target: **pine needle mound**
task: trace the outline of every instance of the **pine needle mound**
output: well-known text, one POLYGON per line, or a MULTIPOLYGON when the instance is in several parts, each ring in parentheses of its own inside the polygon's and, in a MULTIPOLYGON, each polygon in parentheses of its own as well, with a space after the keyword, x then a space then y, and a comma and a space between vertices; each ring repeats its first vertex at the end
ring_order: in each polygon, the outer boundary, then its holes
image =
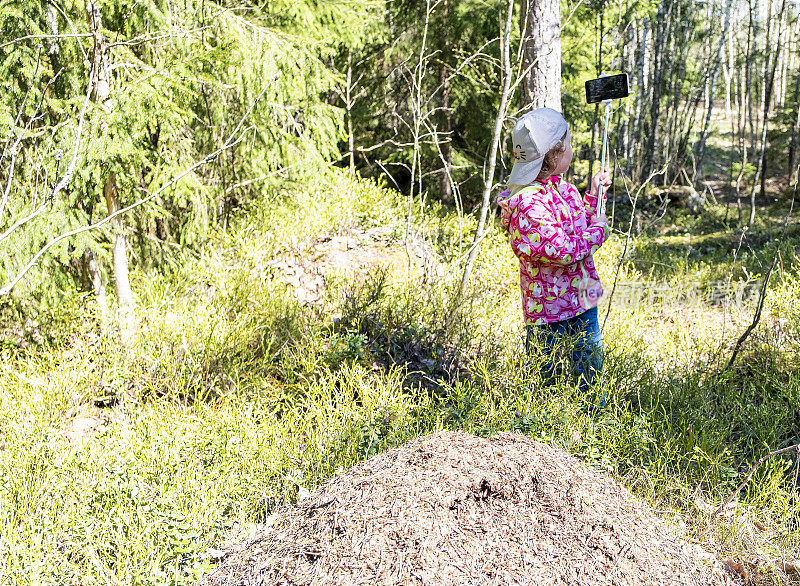
POLYGON ((637 502, 627 490, 563 451, 517 434, 505 433, 486 439, 459 432, 442 432, 415 440, 368 460, 334 478, 250 541, 234 548, 213 574, 204 579, 205 586, 296 584, 356 585, 395 584, 477 585, 482 584, 582 584, 649 585, 656 584, 710 585, 732 583, 721 568, 699 549, 675 538, 647 507, 637 502))

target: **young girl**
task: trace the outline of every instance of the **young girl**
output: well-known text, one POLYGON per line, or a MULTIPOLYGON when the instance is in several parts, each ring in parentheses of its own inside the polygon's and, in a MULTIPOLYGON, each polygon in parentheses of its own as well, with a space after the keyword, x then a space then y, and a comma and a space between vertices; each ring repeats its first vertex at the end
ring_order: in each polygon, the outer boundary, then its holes
POLYGON ((582 199, 576 187, 559 177, 569 168, 573 156, 567 122, 559 112, 546 107, 528 112, 517 121, 514 130, 514 164, 509 180, 509 188, 498 196, 503 225, 509 233, 511 246, 520 263, 520 280, 524 316, 527 332, 526 347, 529 353, 536 341, 546 354, 542 374, 546 386, 552 384, 560 373, 559 363, 566 357, 571 364, 581 390, 586 391, 602 374, 602 345, 596 307, 602 292, 592 255, 604 242, 608 229, 604 210, 596 214, 599 186, 606 188, 611 185, 610 174, 604 168, 593 177, 590 189, 582 199))

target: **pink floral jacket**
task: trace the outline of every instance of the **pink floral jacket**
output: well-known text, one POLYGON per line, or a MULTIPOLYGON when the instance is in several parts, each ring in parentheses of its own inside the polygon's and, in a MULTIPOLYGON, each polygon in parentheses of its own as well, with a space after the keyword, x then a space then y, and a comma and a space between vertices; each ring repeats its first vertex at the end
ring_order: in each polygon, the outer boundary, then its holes
POLYGON ((579 300, 579 289, 582 279, 596 280, 596 291, 591 293, 599 298, 602 293, 592 255, 603 243, 607 234, 605 225, 593 221, 597 198, 587 193, 584 200, 574 186, 557 176, 551 176, 543 185, 537 184, 524 188, 513 196, 508 189, 497 196, 503 225, 509 233, 511 246, 520 263, 520 280, 525 325, 538 325, 566 320, 586 311, 579 300))

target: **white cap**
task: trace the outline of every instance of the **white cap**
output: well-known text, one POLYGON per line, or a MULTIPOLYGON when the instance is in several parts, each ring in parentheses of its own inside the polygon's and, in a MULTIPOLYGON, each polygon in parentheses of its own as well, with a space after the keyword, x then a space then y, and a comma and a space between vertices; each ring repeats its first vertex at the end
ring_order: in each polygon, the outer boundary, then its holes
POLYGON ((527 185, 533 183, 541 170, 544 157, 564 136, 569 128, 562 114, 552 108, 540 108, 529 112, 518 119, 513 130, 514 158, 514 164, 507 183, 517 185, 527 185))

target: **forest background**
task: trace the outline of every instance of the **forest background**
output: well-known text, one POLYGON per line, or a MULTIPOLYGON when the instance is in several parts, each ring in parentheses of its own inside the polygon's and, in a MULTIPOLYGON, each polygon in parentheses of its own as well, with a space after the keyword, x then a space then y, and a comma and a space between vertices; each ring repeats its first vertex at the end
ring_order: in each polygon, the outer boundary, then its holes
POLYGON ((763 455, 800 441, 798 234, 794 208, 800 162, 800 4, 795 0, 561 2, 533 0, 523 4, 472 0, 284 2, 137 1, 69 2, 3 0, 0 6, 0 135, 4 143, 0 161, 0 282, 3 367, 0 376, 0 578, 8 583, 187 583, 211 569, 220 540, 268 517, 337 471, 377 452, 434 429, 458 428, 485 435, 509 428, 560 444, 620 478, 715 555, 733 556, 776 581, 791 581, 799 517, 796 449, 765 461, 724 514, 713 513, 763 455), (508 175, 512 121, 531 104, 558 102, 570 124, 576 156, 567 178, 584 187, 600 156, 603 108, 584 104, 583 82, 604 72, 628 71, 632 96, 614 104, 609 145, 614 179, 608 211, 614 234, 599 256, 608 292, 603 307, 611 406, 597 419, 568 385, 554 395, 531 388, 522 355, 515 264, 492 217, 491 201, 508 175), (549 22, 560 26, 559 85, 531 88, 531 72, 554 66, 524 36, 549 22), (380 248, 364 270, 314 271, 338 237, 352 250, 380 248))

